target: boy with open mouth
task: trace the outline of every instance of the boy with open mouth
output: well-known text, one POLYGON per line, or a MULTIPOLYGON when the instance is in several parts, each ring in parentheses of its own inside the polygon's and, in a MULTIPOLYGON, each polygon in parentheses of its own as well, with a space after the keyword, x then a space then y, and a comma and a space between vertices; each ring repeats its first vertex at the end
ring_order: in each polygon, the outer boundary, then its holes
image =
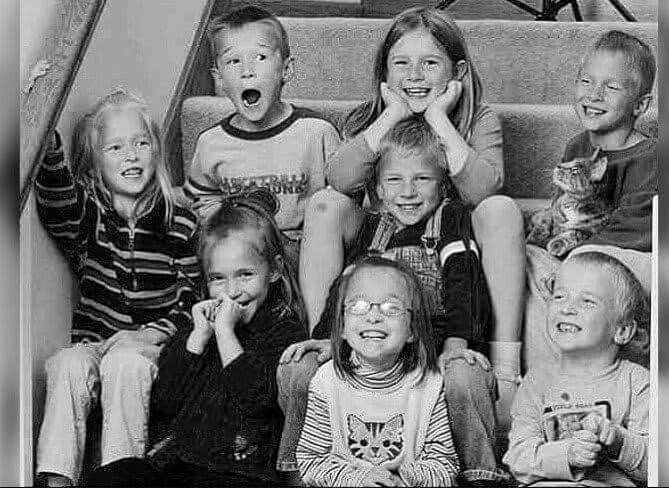
POLYGON ((214 126, 199 135, 184 191, 194 202, 195 209, 201 218, 208 216, 213 201, 259 187, 268 187, 281 202, 276 221, 286 240, 289 264, 297 268, 299 245, 306 201, 317 190, 325 186, 325 157, 339 146, 340 137, 332 124, 313 112, 282 101, 282 87, 293 77, 294 67, 286 32, 277 18, 264 9, 248 6, 213 19, 207 28, 215 65, 210 69, 217 95, 228 96, 235 110, 214 126))

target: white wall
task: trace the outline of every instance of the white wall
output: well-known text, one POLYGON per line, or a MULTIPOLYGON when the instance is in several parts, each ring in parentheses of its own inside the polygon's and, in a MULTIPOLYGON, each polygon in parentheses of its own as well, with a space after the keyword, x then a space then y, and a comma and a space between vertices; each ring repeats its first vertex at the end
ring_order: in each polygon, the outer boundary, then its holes
MULTIPOLYGON (((159 123, 163 119, 206 0, 108 0, 57 127, 67 142, 77 118, 101 96, 121 84, 143 93, 159 123)), ((73 280, 67 264, 46 234, 36 215, 34 198, 30 199, 20 220, 21 326, 22 346, 22 423, 21 427, 23 463, 20 469, 21 484, 32 484, 33 445, 42 416, 44 393, 43 365, 46 358, 68 342, 72 310, 73 280)), ((51 26, 59 4, 69 0, 20 0, 21 18, 20 79, 24 81, 31 65, 39 59, 42 38, 51 26)))

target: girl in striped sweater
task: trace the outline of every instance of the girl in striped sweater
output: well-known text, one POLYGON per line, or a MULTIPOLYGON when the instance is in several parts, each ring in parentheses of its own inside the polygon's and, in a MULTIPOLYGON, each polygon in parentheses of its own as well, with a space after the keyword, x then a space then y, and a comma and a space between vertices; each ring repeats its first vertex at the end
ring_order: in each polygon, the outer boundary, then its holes
POLYGON ((93 407, 99 403, 102 409, 101 463, 105 464, 129 456, 143 457, 146 448, 151 384, 157 373, 156 361, 162 345, 180 328, 191 322, 190 310, 195 301, 200 275, 196 251, 196 219, 191 212, 174 201, 160 143, 158 125, 151 119, 146 103, 134 95, 118 90, 102 98, 75 128, 72 147, 71 170, 65 162, 59 136, 54 134, 36 181, 38 213, 46 228, 73 266, 79 282, 80 298, 74 314, 71 336, 72 345, 59 351, 46 361, 47 396, 37 451, 37 471, 43 475, 48 486, 68 485, 77 482, 81 473, 86 435, 86 420, 93 407))
POLYGON ((380 257, 365 257, 345 271, 335 284, 331 298, 335 312, 331 332, 333 359, 320 367, 310 384, 305 422, 296 452, 301 478, 308 486, 450 486, 455 484, 459 463, 452 439, 442 377, 438 370, 428 309, 418 280, 412 271, 403 264, 380 257))

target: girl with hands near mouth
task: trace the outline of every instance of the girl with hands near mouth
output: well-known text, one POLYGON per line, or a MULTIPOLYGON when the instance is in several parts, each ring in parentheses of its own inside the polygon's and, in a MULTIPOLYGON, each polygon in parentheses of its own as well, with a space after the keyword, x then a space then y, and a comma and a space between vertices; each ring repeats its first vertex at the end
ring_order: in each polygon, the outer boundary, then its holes
POLYGON ((306 339, 300 296, 295 279, 286 263, 281 234, 272 216, 278 208, 278 201, 269 190, 259 189, 246 196, 224 201, 203 224, 199 251, 208 297, 192 307, 193 325, 179 332, 162 351, 159 361, 160 371, 153 388, 152 402, 157 412, 172 419, 172 437, 147 459, 125 459, 97 470, 87 484, 94 486, 234 486, 271 484, 278 481, 275 469, 276 455, 283 419, 277 400, 276 371, 281 353, 288 345, 306 339))

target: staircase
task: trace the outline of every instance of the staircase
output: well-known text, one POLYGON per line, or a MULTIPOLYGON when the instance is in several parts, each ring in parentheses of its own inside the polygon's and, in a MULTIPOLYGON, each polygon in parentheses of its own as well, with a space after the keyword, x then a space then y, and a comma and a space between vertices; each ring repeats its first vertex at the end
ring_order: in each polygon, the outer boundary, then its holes
MULTIPOLYGON (((522 200, 521 206, 526 209, 544 205, 551 192, 550 171, 559 160, 567 141, 581 130, 571 107, 573 83, 583 55, 599 35, 611 29, 624 30, 648 42, 657 54, 657 22, 541 22, 526 20, 457 20, 467 41, 473 61, 484 84, 484 99, 499 115, 502 121, 504 137, 505 181, 503 193, 522 200)), ((346 17, 282 17, 295 59, 296 74, 284 89, 284 96, 294 103, 317 110, 338 123, 352 107, 372 94, 371 69, 375 51, 389 23, 388 18, 346 17)), ((226 98, 213 97, 213 86, 208 74, 209 59, 208 44, 202 41, 193 51, 192 70, 182 76, 185 80, 183 95, 174 105, 184 101, 183 106, 175 110, 179 115, 169 129, 168 148, 177 181, 181 181, 182 170, 189 165, 198 134, 218 121, 233 108, 226 98)), ((657 131, 657 103, 641 122, 643 128, 651 132, 657 131)))

